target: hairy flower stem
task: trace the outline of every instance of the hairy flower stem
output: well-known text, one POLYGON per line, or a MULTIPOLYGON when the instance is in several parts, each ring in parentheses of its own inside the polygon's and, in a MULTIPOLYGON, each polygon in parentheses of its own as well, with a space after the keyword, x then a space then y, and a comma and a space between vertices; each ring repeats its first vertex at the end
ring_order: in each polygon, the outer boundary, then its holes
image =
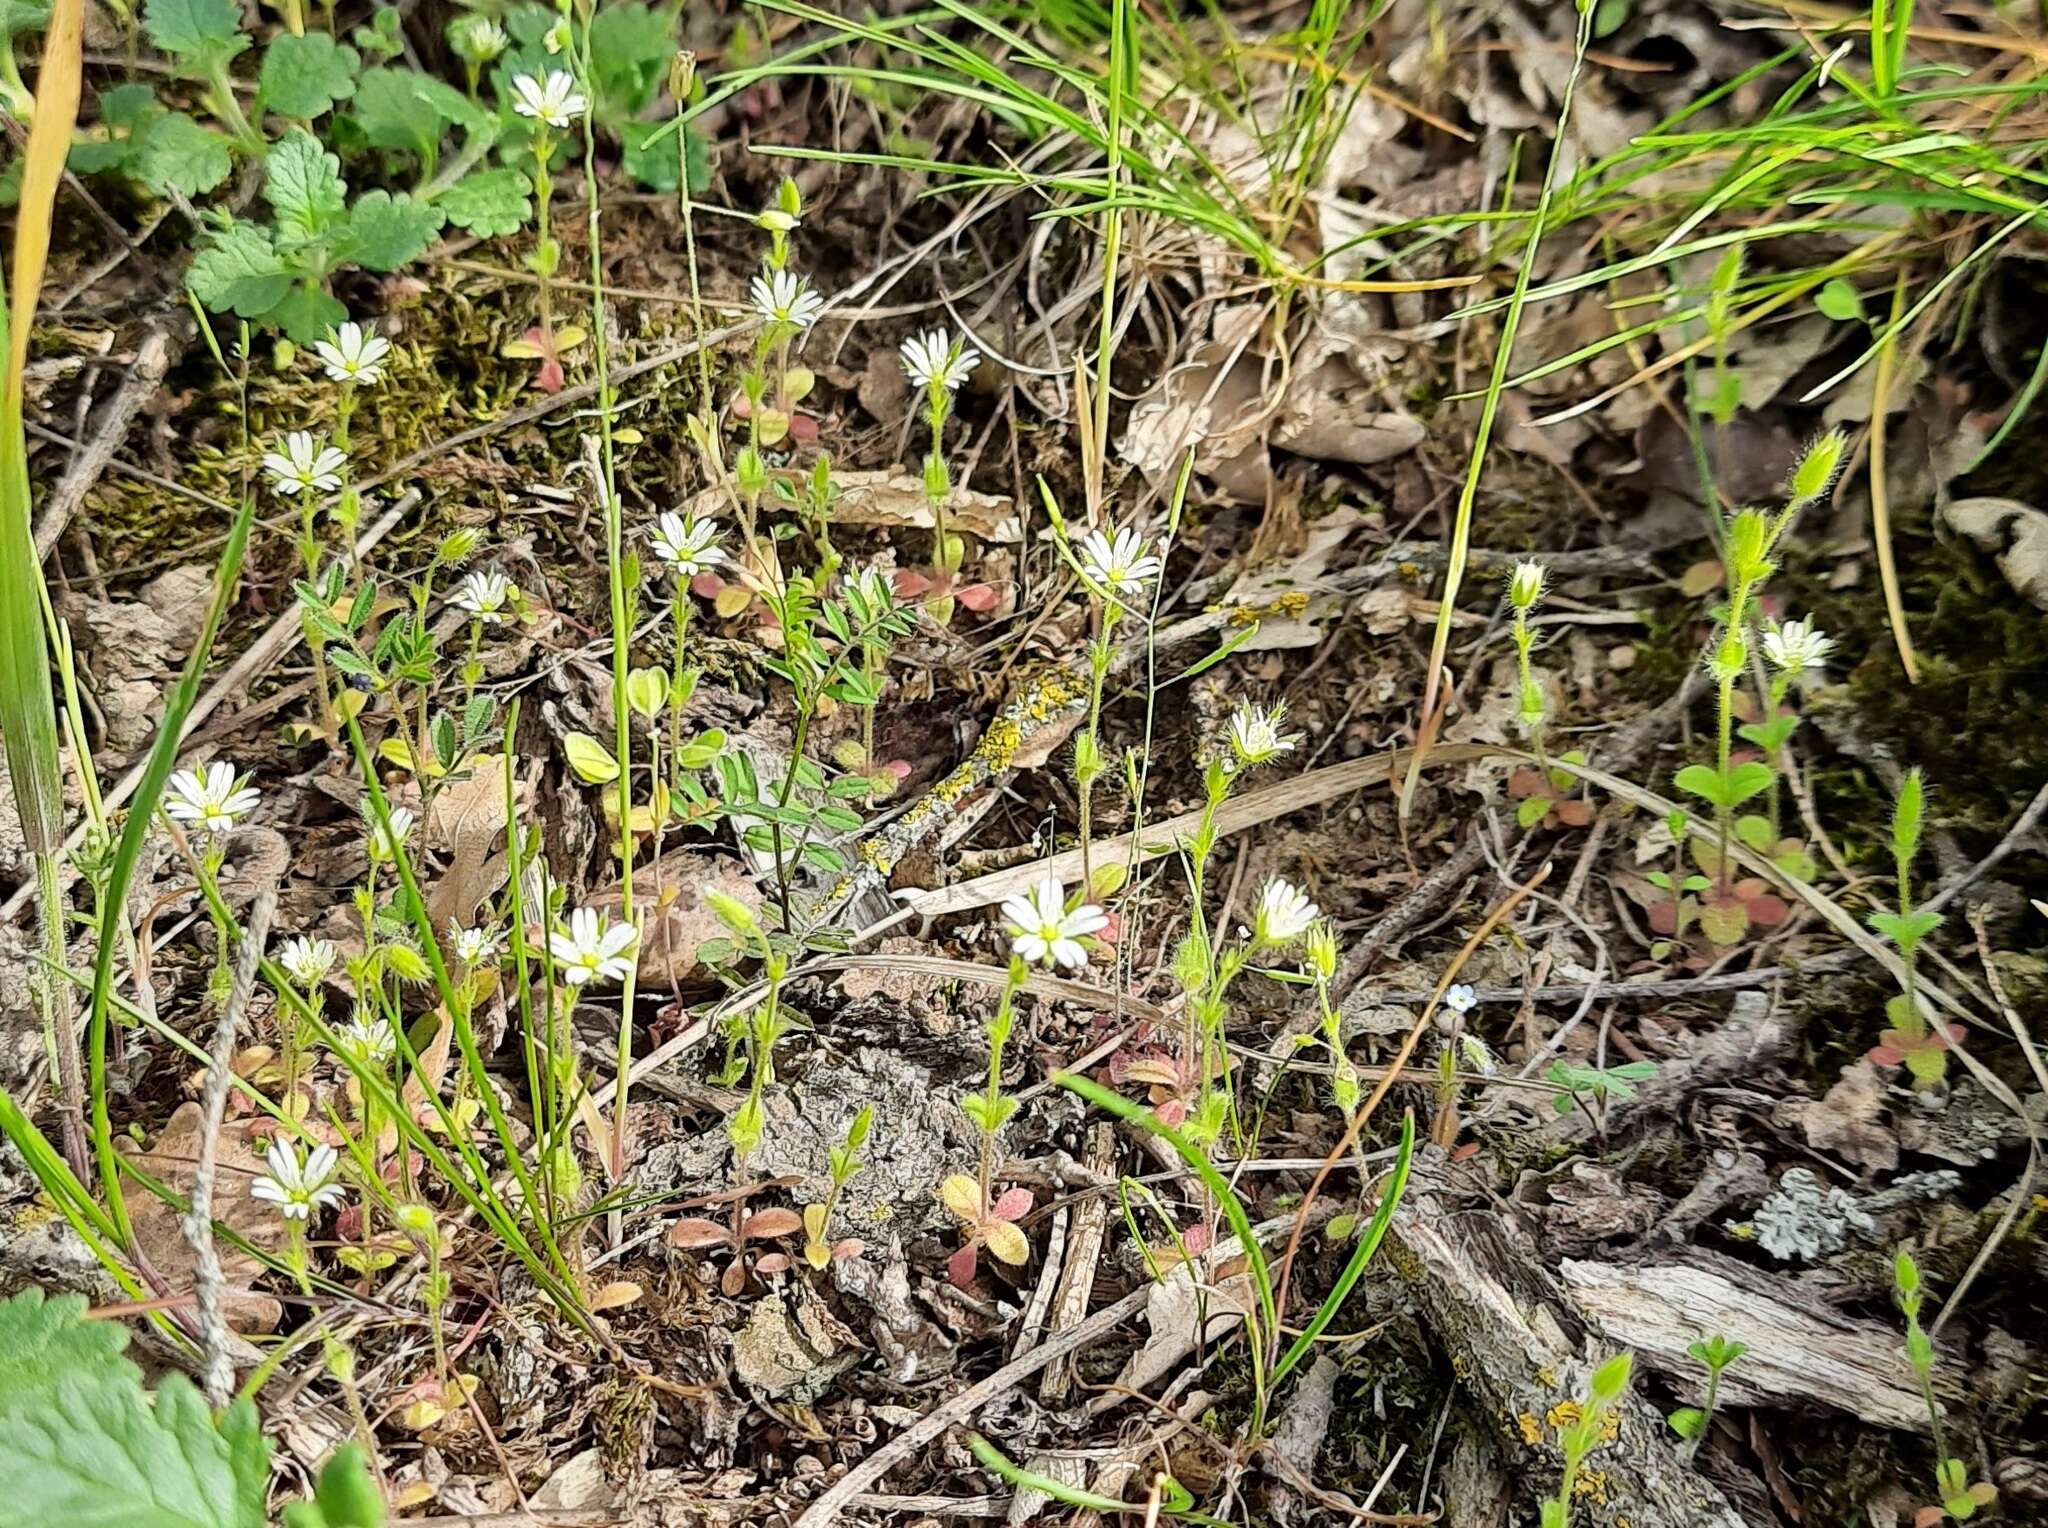
MULTIPOLYGON (((1022 961, 1013 957, 995 1014, 989 1025, 990 1054, 983 1103, 985 1121, 999 1121, 1003 1103, 1001 1083, 1005 1047, 1013 1027, 1013 1007, 1016 994, 1023 985, 1028 973, 1022 961)), ((995 1142, 1000 1125, 981 1127, 978 1178, 982 1205, 991 1205, 995 1142)))
MULTIPOLYGON (((551 280, 556 264, 556 255, 550 233, 550 214, 553 185, 549 167, 552 149, 550 136, 544 127, 537 127, 534 136, 535 163, 533 181, 536 205, 536 227, 537 241, 531 263, 538 277, 539 326, 543 335, 551 342, 553 333, 551 314, 551 280)), ((595 272, 593 251, 593 283, 601 279, 595 272)), ((595 217, 594 190, 593 184, 593 221, 595 217)))
POLYGON ((669 766, 672 786, 679 786, 683 773, 677 762, 680 757, 682 697, 684 693, 689 626, 692 618, 691 596, 687 581, 678 575, 672 609, 673 650, 668 715, 669 766))

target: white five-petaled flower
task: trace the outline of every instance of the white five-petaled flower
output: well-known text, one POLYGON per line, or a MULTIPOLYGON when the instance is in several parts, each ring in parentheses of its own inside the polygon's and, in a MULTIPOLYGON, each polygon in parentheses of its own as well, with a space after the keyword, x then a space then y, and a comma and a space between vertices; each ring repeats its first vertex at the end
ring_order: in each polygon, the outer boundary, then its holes
POLYGON ((1762 640, 1765 657, 1776 667, 1795 676, 1817 677, 1836 643, 1808 620, 1789 620, 1766 632, 1762 640))
POLYGON ((314 1211, 339 1204, 345 1196, 342 1186, 332 1180, 338 1159, 334 1147, 318 1144, 303 1161, 295 1144, 281 1138, 273 1141, 266 1154, 267 1172, 258 1175, 251 1186, 252 1197, 276 1204, 279 1214, 287 1220, 309 1221, 314 1211))
POLYGON ((351 321, 330 330, 326 339, 316 341, 313 348, 331 381, 373 387, 382 380, 384 364, 392 348, 387 339, 351 321))
POLYGON ((1079 560, 1082 570, 1089 580, 1118 596, 1134 596, 1143 592, 1147 582, 1159 574, 1163 566, 1159 558, 1148 554, 1146 540, 1126 527, 1108 534, 1104 529, 1093 530, 1079 545, 1079 560))
POLYGON ((360 1064, 376 1064, 387 1060, 395 1051, 396 1043, 390 1024, 381 1020, 359 1016, 348 1023, 336 1026, 334 1036, 338 1049, 360 1064))
POLYGON ((1028 894, 1014 895, 1003 902, 1000 912, 1013 932, 1012 953, 1029 964, 1048 964, 1075 971, 1087 965, 1088 949, 1081 939, 1106 927, 1109 919, 1100 907, 1085 902, 1068 911, 1064 890, 1058 878, 1047 874, 1028 894))
POLYGON ((586 97, 576 90, 574 78, 563 70, 550 70, 542 80, 528 74, 516 75, 512 81, 515 111, 520 115, 537 120, 554 129, 566 129, 584 113, 588 104, 586 97))
POLYGON ((336 947, 329 940, 295 936, 284 943, 279 956, 279 963, 292 978, 304 986, 310 987, 321 981, 332 968, 337 957, 336 947))
POLYGON ((341 487, 341 473, 347 465, 347 455, 308 431, 292 431, 283 438, 281 450, 265 453, 260 463, 270 478, 275 491, 289 495, 313 492, 328 492, 341 487))
POLYGON ((1461 1016, 1470 1012, 1477 1002, 1476 992, 1471 985, 1461 983, 1450 986, 1444 993, 1443 1004, 1454 1013, 1461 1016))
POLYGON ((806 279, 784 269, 755 276, 751 284, 750 295, 757 312, 765 321, 790 325, 800 330, 807 329, 824 310, 824 298, 810 288, 806 279))
POLYGON ((497 571, 479 571, 466 574, 451 599, 454 604, 485 624, 495 624, 502 620, 505 607, 514 592, 514 587, 508 577, 497 571))
POLYGON ((914 334, 899 347, 906 375, 915 386, 926 388, 937 385, 949 392, 957 390, 970 376, 982 357, 965 339, 936 328, 919 334, 914 334))
POLYGON ((671 511, 662 513, 647 534, 657 555, 679 579, 691 579, 726 560, 726 554, 719 543, 720 527, 715 519, 671 511))
POLYGON ((223 831, 233 826, 237 819, 252 810, 260 801, 260 792, 238 782, 233 766, 223 761, 215 761, 197 769, 179 770, 169 779, 162 809, 172 818, 209 831, 223 831))
POLYGON ((396 807, 389 810, 389 829, 371 817, 369 821, 368 852, 373 864, 393 862, 409 837, 415 821, 415 814, 406 807, 396 807))
POLYGON ((623 980, 635 967, 630 954, 637 941, 637 930, 629 923, 607 925, 596 910, 581 907, 573 911, 566 930, 559 929, 550 935, 550 951, 562 969, 563 979, 572 986, 581 986, 595 980, 623 980))
POLYGON ((1247 767, 1263 764, 1293 749, 1298 741, 1298 735, 1282 735, 1280 728, 1285 716, 1284 704, 1269 709, 1247 702, 1240 705, 1229 720, 1228 740, 1234 764, 1247 767))
POLYGON ((1508 582, 1508 600, 1516 610, 1527 612, 1542 598, 1546 584, 1546 568, 1542 563, 1531 560, 1517 563, 1510 574, 1508 582))
POLYGON ((1317 907, 1302 890, 1284 878, 1276 878, 1267 882, 1260 895, 1254 919, 1254 933, 1259 944, 1276 946, 1288 944, 1306 933, 1320 915, 1317 907))
POLYGON ((499 949, 499 937, 496 929, 492 926, 464 927, 451 919, 449 929, 451 947, 458 961, 467 967, 474 968, 486 964, 495 958, 499 949))

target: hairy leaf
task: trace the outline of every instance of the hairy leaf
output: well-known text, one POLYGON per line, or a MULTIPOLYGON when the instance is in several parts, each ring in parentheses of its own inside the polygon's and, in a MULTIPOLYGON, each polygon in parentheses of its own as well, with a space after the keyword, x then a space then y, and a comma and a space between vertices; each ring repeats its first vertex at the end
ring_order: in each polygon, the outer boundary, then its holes
POLYGON ((308 120, 318 118, 354 94, 361 60, 355 49, 338 43, 326 33, 313 32, 298 36, 281 35, 265 51, 259 77, 260 98, 264 108, 284 116, 308 120))
POLYGON ((178 59, 187 75, 203 76, 229 62, 249 46, 249 40, 242 32, 242 13, 233 0, 147 0, 143 17, 145 30, 154 46, 178 59))

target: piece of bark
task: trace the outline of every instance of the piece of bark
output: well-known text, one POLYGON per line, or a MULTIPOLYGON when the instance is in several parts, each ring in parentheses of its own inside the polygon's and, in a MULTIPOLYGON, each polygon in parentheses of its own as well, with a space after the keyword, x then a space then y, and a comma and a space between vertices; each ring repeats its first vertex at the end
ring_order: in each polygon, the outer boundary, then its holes
MULTIPOLYGON (((1910 1430, 1926 1426, 1925 1408, 1904 1358, 1902 1334, 1888 1324, 1848 1317, 1800 1293, 1799 1286, 1714 1254, 1694 1250, 1670 1261, 1631 1266, 1564 1259, 1562 1279, 1577 1305, 1617 1343, 1635 1353, 1638 1364, 1670 1377, 1676 1390, 1697 1402, 1705 1369, 1685 1352, 1690 1343, 1718 1334, 1747 1345, 1749 1351, 1723 1374, 1717 1401, 1723 1406, 1780 1405, 1793 1400, 1821 1404, 1877 1425, 1910 1430)), ((1936 1393, 1959 1399, 1965 1389, 1953 1362, 1937 1367, 1936 1393)))
MULTIPOLYGON (((1390 1261, 1417 1289, 1425 1321, 1451 1354, 1454 1370, 1492 1418, 1516 1472, 1534 1496, 1553 1488, 1563 1463, 1557 1433, 1587 1393, 1592 1368, 1623 1344, 1596 1337, 1529 1248, 1514 1245, 1503 1217, 1471 1209, 1449 1190, 1440 1153, 1417 1163, 1391 1226, 1396 1245, 1390 1261)), ((1599 1490, 1582 1492, 1574 1503, 1573 1523, 1609 1528, 1743 1528, 1743 1521, 1714 1486, 1677 1461, 1674 1438, 1655 1406, 1633 1392, 1615 1409, 1615 1435, 1596 1449, 1583 1468, 1599 1475, 1599 1490)))

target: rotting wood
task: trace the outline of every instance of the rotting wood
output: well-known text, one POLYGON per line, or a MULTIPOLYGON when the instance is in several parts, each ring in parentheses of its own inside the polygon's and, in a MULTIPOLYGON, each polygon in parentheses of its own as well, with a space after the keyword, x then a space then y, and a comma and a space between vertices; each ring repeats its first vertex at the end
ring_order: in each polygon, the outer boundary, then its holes
MULTIPOLYGON (((1566 1259, 1560 1265, 1561 1279, 1576 1305, 1612 1339, 1635 1354, 1638 1364, 1667 1376, 1681 1393, 1697 1404, 1705 1370, 1684 1351, 1691 1343, 1716 1334, 1747 1344, 1749 1351, 1723 1374, 1717 1398, 1722 1406, 1781 1405, 1790 1400, 1812 1401, 1880 1426, 1912 1430, 1926 1425, 1925 1407, 1904 1358, 1902 1333, 1883 1323, 1848 1317, 1811 1297, 1797 1306, 1785 1298, 1797 1286, 1703 1250, 1691 1249, 1667 1261, 1631 1266, 1566 1259)), ((1936 1393, 1959 1399, 1963 1378, 1952 1360, 1937 1370, 1936 1393)))
MULTIPOLYGON (((1466 1207, 1450 1189, 1441 1155, 1434 1150, 1416 1163, 1406 1193, 1392 1220, 1392 1264, 1415 1288, 1426 1324, 1450 1353, 1453 1370, 1483 1411, 1511 1458, 1524 1460, 1532 1493, 1547 1489, 1563 1466, 1557 1432, 1575 1418, 1593 1367, 1619 1345, 1601 1340, 1528 1250, 1513 1245, 1498 1214, 1466 1207)), ((1616 1408, 1614 1436, 1597 1448, 1581 1471, 1572 1521, 1604 1528, 1743 1528, 1743 1520, 1709 1481, 1677 1462, 1674 1436, 1649 1400, 1633 1392, 1616 1408)))

